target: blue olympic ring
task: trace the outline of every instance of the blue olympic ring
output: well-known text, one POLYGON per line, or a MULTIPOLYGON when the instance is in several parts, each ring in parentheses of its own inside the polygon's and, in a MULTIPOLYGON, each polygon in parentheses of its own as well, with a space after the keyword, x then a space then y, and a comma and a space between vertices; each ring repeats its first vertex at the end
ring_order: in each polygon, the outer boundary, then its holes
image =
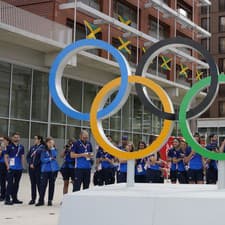
POLYGON ((88 49, 92 46, 103 49, 109 52, 118 62, 121 74, 121 84, 119 88, 116 96, 111 103, 101 110, 97 114, 98 119, 101 119, 108 115, 118 107, 122 100, 129 87, 128 77, 131 73, 130 72, 128 63, 124 56, 115 48, 111 45, 105 42, 100 40, 90 39, 85 39, 74 42, 62 50, 59 54, 54 61, 50 71, 49 82, 49 86, 51 95, 54 101, 58 108, 66 114, 74 119, 80 120, 89 121, 90 117, 90 113, 83 113, 76 110, 69 105, 63 94, 61 84, 61 80, 64 69, 71 56, 79 50, 88 49), (56 76, 61 72, 60 79, 56 76))

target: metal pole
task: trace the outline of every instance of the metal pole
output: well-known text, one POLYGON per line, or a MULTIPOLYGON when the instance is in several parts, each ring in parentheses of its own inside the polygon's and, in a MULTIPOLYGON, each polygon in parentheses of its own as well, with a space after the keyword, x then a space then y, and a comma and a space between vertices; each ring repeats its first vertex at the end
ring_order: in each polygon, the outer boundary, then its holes
POLYGON ((217 182, 218 189, 225 189, 225 161, 223 160, 219 160, 218 163, 218 184, 217 182))
POLYGON ((134 185, 134 178, 135 164, 135 160, 128 160, 127 163, 127 187, 133 187, 134 185))

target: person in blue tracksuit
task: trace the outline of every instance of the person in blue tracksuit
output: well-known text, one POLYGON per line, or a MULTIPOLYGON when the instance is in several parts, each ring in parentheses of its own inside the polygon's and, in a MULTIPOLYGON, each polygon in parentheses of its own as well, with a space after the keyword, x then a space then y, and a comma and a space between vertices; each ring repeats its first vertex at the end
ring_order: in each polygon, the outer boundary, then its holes
POLYGON ((29 203, 29 205, 31 205, 35 204, 36 199, 37 195, 37 190, 40 196, 40 184, 41 168, 38 163, 38 165, 34 162, 36 161, 36 157, 39 151, 44 148, 44 144, 43 137, 39 136, 40 135, 35 135, 34 138, 34 145, 32 146, 31 147, 27 154, 26 158, 28 166, 28 170, 31 184, 31 199, 29 203))
POLYGON ((91 175, 92 160, 93 156, 92 144, 88 141, 89 137, 89 135, 87 131, 86 130, 82 130, 80 134, 80 138, 78 141, 74 142, 71 152, 71 158, 75 159, 75 173, 73 187, 73 192, 78 191, 81 189, 81 185, 83 185, 83 189, 85 189, 89 188, 91 175))
POLYGON ((0 201, 4 201, 5 200, 6 192, 6 185, 7 171, 4 157, 6 152, 7 147, 11 142, 10 138, 6 137, 1 137, 0 140, 0 201))
MULTIPOLYGON (((127 182, 127 160, 121 159, 119 159, 119 165, 117 173, 117 183, 123 183, 127 182)), ((125 147, 125 150, 122 145, 120 148, 121 149, 128 152, 133 152, 134 150, 134 145, 132 143, 128 143, 125 147)))
MULTIPOLYGON (((217 183, 218 175, 218 171, 217 162, 218 161, 214 160, 207 159, 206 162, 206 183, 209 184, 215 184, 217 183)), ((210 141, 211 142, 206 145, 206 149, 208 149, 210 151, 219 152, 218 139, 217 135, 213 134, 212 133, 209 137, 210 141)))
POLYGON ((180 148, 177 152, 177 153, 175 157, 175 161, 177 164, 177 174, 178 182, 181 184, 185 184, 189 183, 187 181, 187 175, 186 168, 184 160, 187 148, 187 144, 184 140, 180 140, 180 148))
MULTIPOLYGON (((116 169, 117 171, 116 170, 116 175, 117 183, 119 183, 126 182, 127 176, 127 162, 125 159, 124 162, 122 160, 116 159, 116 160, 118 163, 118 165, 116 169)), ((118 148, 124 151, 126 151, 126 147, 128 144, 128 137, 126 136, 122 136, 121 146, 120 144, 118 147, 118 148)))
MULTIPOLYGON (((137 159, 135 162, 135 182, 138 183, 145 183, 146 181, 146 171, 145 167, 146 163, 146 158, 142 158, 144 159, 137 159)), ((139 141, 137 150, 145 149, 146 147, 146 143, 143 141, 139 141)))
POLYGON ((53 138, 49 137, 48 137, 45 142, 45 146, 42 150, 40 155, 41 167, 41 171, 40 190, 40 197, 38 202, 35 206, 43 206, 44 204, 45 193, 47 188, 48 183, 49 183, 48 192, 48 206, 52 206, 52 202, 54 194, 55 185, 56 177, 57 179, 57 174, 59 170, 59 166, 57 162, 57 152, 53 138))
POLYGON ((153 154, 148 157, 147 163, 146 180, 147 183, 164 183, 164 181, 162 171, 161 165, 162 163, 160 159, 160 154, 158 152, 155 154, 153 154))
POLYGON ((60 155, 63 159, 64 157, 64 161, 61 167, 60 171, 62 175, 64 182, 63 190, 63 194, 67 194, 68 192, 70 178, 71 179, 73 183, 74 177, 74 173, 75 159, 71 158, 70 153, 71 155, 71 149, 73 146, 73 140, 70 140, 66 146, 65 146, 63 151, 62 151, 60 155))
POLYGON ((100 146, 96 155, 97 163, 96 165, 99 173, 99 184, 97 185, 106 185, 113 184, 114 182, 114 157, 108 153, 104 151, 100 146))
POLYGON ((20 141, 20 134, 15 132, 12 136, 12 143, 8 145, 5 154, 4 159, 5 157, 5 162, 7 170, 7 185, 5 203, 7 205, 18 204, 22 204, 23 202, 19 200, 18 200, 17 196, 19 188, 19 184, 22 176, 23 166, 25 161, 24 150, 24 146, 19 143, 20 141))
MULTIPOLYGON (((184 162, 188 165, 188 169, 187 174, 189 184, 203 184, 204 178, 203 170, 204 168, 204 164, 202 156, 200 154, 196 153, 189 147, 186 150, 184 162)), ((200 133, 195 133, 194 136, 195 140, 200 144, 201 142, 201 138, 199 134, 200 133)))
POLYGON ((177 163, 175 162, 177 157, 177 153, 180 149, 180 140, 178 138, 174 138, 173 143, 173 147, 170 149, 169 150, 167 154, 167 160, 170 164, 170 177, 171 183, 175 184, 177 181, 177 163))

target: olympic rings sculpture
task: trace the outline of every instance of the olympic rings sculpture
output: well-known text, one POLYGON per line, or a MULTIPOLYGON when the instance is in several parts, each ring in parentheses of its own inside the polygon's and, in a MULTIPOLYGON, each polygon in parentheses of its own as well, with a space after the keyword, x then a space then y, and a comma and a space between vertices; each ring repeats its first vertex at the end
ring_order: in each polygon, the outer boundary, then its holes
POLYGON ((150 47, 142 57, 136 69, 136 75, 132 75, 129 65, 122 53, 111 45, 103 41, 94 39, 85 39, 74 42, 61 51, 54 61, 51 68, 49 79, 49 87, 52 98, 58 108, 68 116, 74 119, 79 120, 90 121, 90 125, 93 136, 98 144, 109 153, 116 157, 124 159, 135 159, 142 158, 156 151, 161 149, 171 135, 175 121, 179 121, 182 134, 192 149, 203 156, 211 159, 220 160, 225 160, 225 153, 219 153, 211 152, 198 144, 193 138, 188 124, 188 120, 195 118, 205 112, 212 103, 218 93, 219 83, 225 83, 225 75, 218 75, 218 70, 214 60, 210 53, 206 50, 198 43, 190 39, 178 37, 160 41, 150 47), (91 107, 90 113, 83 113, 78 111, 71 106, 65 98, 62 89, 61 82, 64 70, 69 60, 81 50, 86 50, 93 48, 99 48, 108 51, 115 59, 118 63, 120 68, 121 77, 113 80, 106 84, 98 93, 95 98, 91 107), (172 47, 189 47, 197 51, 204 57, 209 66, 211 76, 203 79, 194 84, 186 94, 181 103, 179 113, 175 115, 173 105, 167 93, 156 83, 145 76, 147 70, 149 65, 156 56, 163 51, 172 47), (155 114, 164 120, 163 127, 157 139, 149 146, 142 150, 131 152, 125 152, 116 147, 109 141, 104 133, 102 124, 102 120, 107 118, 118 112, 125 103, 129 96, 131 89, 135 85, 137 94, 143 104, 151 113, 155 114), (194 96, 209 86, 208 94, 200 104, 190 109, 191 102, 194 96), (155 92, 161 101, 163 106, 163 111, 159 110, 152 102, 145 88, 148 88, 155 92), (107 99, 116 91, 118 91, 116 96, 110 104, 105 107, 107 99))

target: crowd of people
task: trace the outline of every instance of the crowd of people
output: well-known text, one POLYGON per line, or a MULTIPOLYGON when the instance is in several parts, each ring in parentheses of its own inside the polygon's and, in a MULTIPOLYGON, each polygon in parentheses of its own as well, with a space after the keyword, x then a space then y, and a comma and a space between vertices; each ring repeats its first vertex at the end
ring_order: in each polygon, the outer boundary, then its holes
MULTIPOLYGON (((60 168, 57 160, 58 154, 53 137, 49 137, 45 139, 38 135, 34 136, 34 144, 26 154, 24 147, 20 142, 20 133, 14 133, 11 138, 7 137, 0 137, 0 201, 4 201, 6 205, 20 204, 24 203, 18 199, 18 194, 19 186, 23 170, 25 167, 25 162, 27 162, 31 186, 31 199, 28 205, 43 206, 44 204, 45 195, 48 185, 48 206, 52 206, 54 194, 55 184, 58 172, 60 172, 64 181, 63 194, 68 193, 69 182, 73 183, 73 191, 79 191, 81 188, 88 189, 91 181, 91 169, 95 164, 93 180, 94 185, 106 185, 126 182, 127 176, 127 161, 123 159, 117 159, 99 146, 95 157, 91 143, 89 140, 89 135, 86 130, 82 130, 78 140, 70 140, 61 152, 59 156, 63 158, 63 163, 60 168)), ((135 182, 140 183, 164 183, 164 179, 168 177, 173 184, 178 182, 182 184, 216 184, 218 175, 217 161, 204 158, 188 146, 184 139, 180 138, 174 138, 170 149, 168 149, 166 160, 163 160, 159 152, 135 161, 135 182)), ((127 136, 123 136, 121 141, 118 145, 114 143, 110 135, 106 137, 121 150, 130 152, 140 150, 146 148, 147 144, 143 141, 139 141, 137 148, 129 141, 127 136)), ((225 148, 225 140, 218 147, 218 137, 214 134, 210 134, 208 143, 205 147, 210 151, 220 152, 224 152, 225 148)), ((201 138, 199 134, 195 132, 194 137, 197 142, 201 143, 201 138)), ((149 144, 155 140, 150 140, 149 144)))

